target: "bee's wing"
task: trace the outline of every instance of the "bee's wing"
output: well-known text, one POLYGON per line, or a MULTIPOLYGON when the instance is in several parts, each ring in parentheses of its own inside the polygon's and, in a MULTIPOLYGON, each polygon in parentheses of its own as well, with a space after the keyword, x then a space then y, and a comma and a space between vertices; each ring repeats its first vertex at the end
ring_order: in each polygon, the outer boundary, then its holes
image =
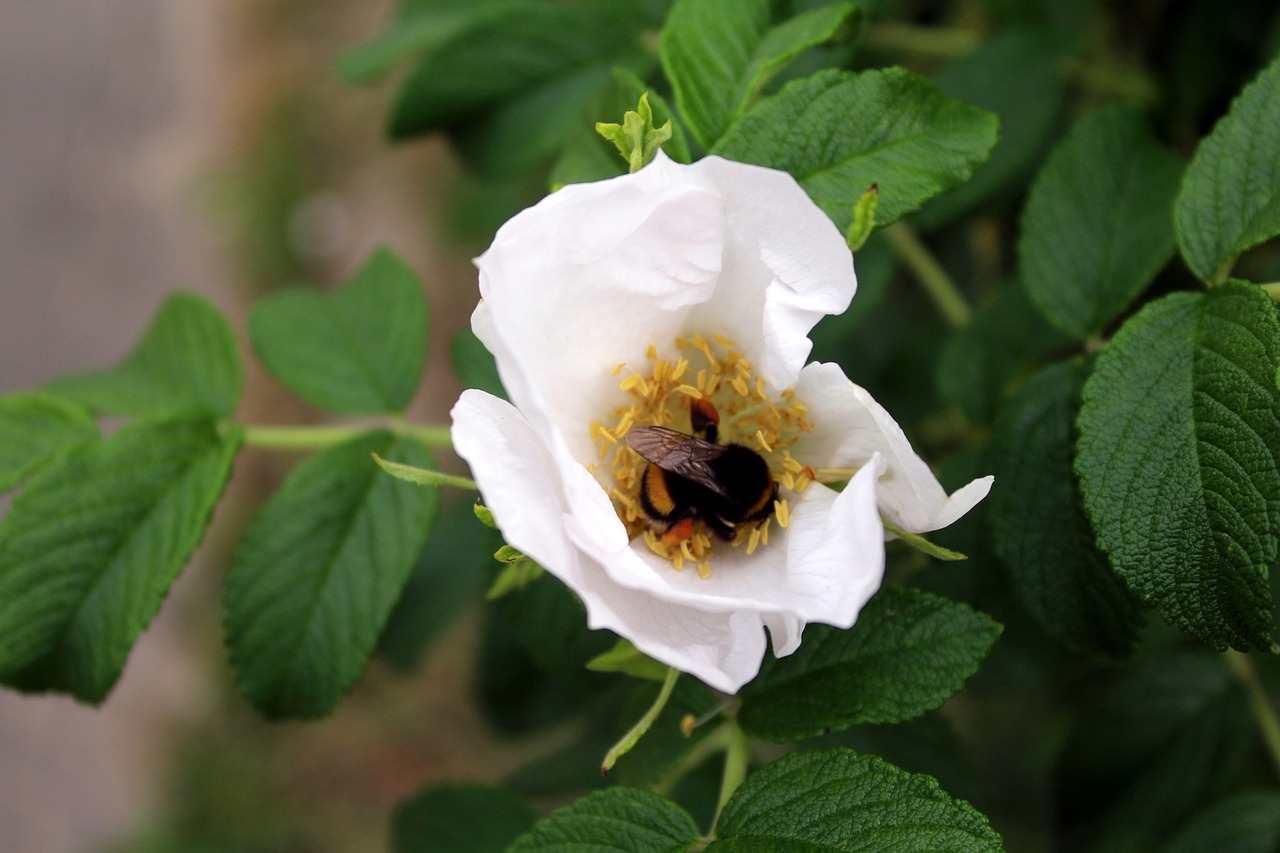
POLYGON ((728 497, 727 491, 716 476, 709 463, 724 454, 726 447, 661 426, 642 426, 630 429, 625 436, 627 444, 649 462, 664 470, 681 476, 698 483, 724 497, 728 497))

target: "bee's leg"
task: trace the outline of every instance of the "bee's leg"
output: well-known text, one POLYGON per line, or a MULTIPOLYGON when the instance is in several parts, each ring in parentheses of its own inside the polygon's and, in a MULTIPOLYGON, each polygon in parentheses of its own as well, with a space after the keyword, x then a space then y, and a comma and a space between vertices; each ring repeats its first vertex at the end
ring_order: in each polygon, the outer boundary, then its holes
POLYGON ((736 534, 733 526, 714 516, 707 516, 704 520, 710 531, 720 539, 726 542, 732 542, 736 534))
POLYGON ((678 546, 693 535, 694 527, 694 518, 687 516, 673 523, 660 537, 661 544, 668 547, 678 546))

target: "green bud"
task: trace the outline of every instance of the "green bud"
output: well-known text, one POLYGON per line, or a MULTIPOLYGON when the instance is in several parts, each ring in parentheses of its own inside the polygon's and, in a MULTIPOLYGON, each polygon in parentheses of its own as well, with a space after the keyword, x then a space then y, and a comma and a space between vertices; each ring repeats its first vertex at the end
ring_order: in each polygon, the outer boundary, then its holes
POLYGON ((857 251, 865 242, 875 228, 875 212, 878 202, 878 185, 873 183, 869 188, 855 203, 853 207, 853 219, 846 235, 846 239, 851 251, 857 251))
POLYGON ((653 127, 653 115, 647 92, 641 95, 636 111, 627 111, 624 115, 622 124, 598 122, 595 127, 598 133, 616 146, 623 157, 628 162, 630 172, 636 172, 652 161, 664 143, 672 138, 673 131, 670 119, 660 127, 653 127))

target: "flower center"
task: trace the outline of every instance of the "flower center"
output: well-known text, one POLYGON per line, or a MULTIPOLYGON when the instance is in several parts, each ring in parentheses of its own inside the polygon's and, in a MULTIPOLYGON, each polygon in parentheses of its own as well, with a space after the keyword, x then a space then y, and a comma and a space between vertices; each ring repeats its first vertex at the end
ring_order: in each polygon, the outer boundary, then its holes
POLYGON ((781 528, 789 523, 788 494, 799 494, 816 478, 815 470, 794 459, 790 451, 801 433, 811 431, 807 408, 789 388, 774 397, 731 340, 714 334, 710 339, 697 335, 675 339, 674 358, 659 358, 656 345, 649 345, 646 364, 636 371, 621 363, 612 370, 629 401, 611 412, 608 419, 591 421, 590 428, 601 462, 588 467, 606 489, 631 538, 642 537, 649 548, 681 570, 686 562, 696 566, 701 577, 709 577, 712 555, 717 547, 745 547, 747 555, 768 544, 770 527, 775 520, 781 528), (628 439, 631 430, 662 426, 665 430, 641 429, 628 439))

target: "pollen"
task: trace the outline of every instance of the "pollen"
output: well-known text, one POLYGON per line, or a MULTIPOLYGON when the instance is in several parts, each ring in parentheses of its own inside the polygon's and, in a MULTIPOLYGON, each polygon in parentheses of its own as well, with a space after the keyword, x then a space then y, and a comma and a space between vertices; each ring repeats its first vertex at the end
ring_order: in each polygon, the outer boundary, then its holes
POLYGON ((670 563, 677 572, 690 565, 703 580, 713 575, 718 557, 736 550, 748 556, 770 546, 770 531, 775 519, 779 531, 791 525, 791 499, 819 479, 816 470, 794 455, 795 442, 811 428, 808 409, 792 389, 772 390, 729 336, 712 332, 695 333, 649 344, 642 364, 632 360, 608 367, 622 394, 622 404, 606 410, 609 416, 589 421, 587 431, 600 459, 587 468, 605 489, 632 540, 670 563), (669 495, 660 509, 654 510, 652 484, 645 486, 649 463, 626 443, 626 436, 637 427, 656 425, 701 438, 690 421, 695 407, 719 416, 716 443, 744 445, 762 456, 779 491, 772 503, 760 502, 765 515, 735 524, 727 519, 705 519, 697 508, 671 522, 649 517, 654 511, 669 519, 679 513, 669 495))

